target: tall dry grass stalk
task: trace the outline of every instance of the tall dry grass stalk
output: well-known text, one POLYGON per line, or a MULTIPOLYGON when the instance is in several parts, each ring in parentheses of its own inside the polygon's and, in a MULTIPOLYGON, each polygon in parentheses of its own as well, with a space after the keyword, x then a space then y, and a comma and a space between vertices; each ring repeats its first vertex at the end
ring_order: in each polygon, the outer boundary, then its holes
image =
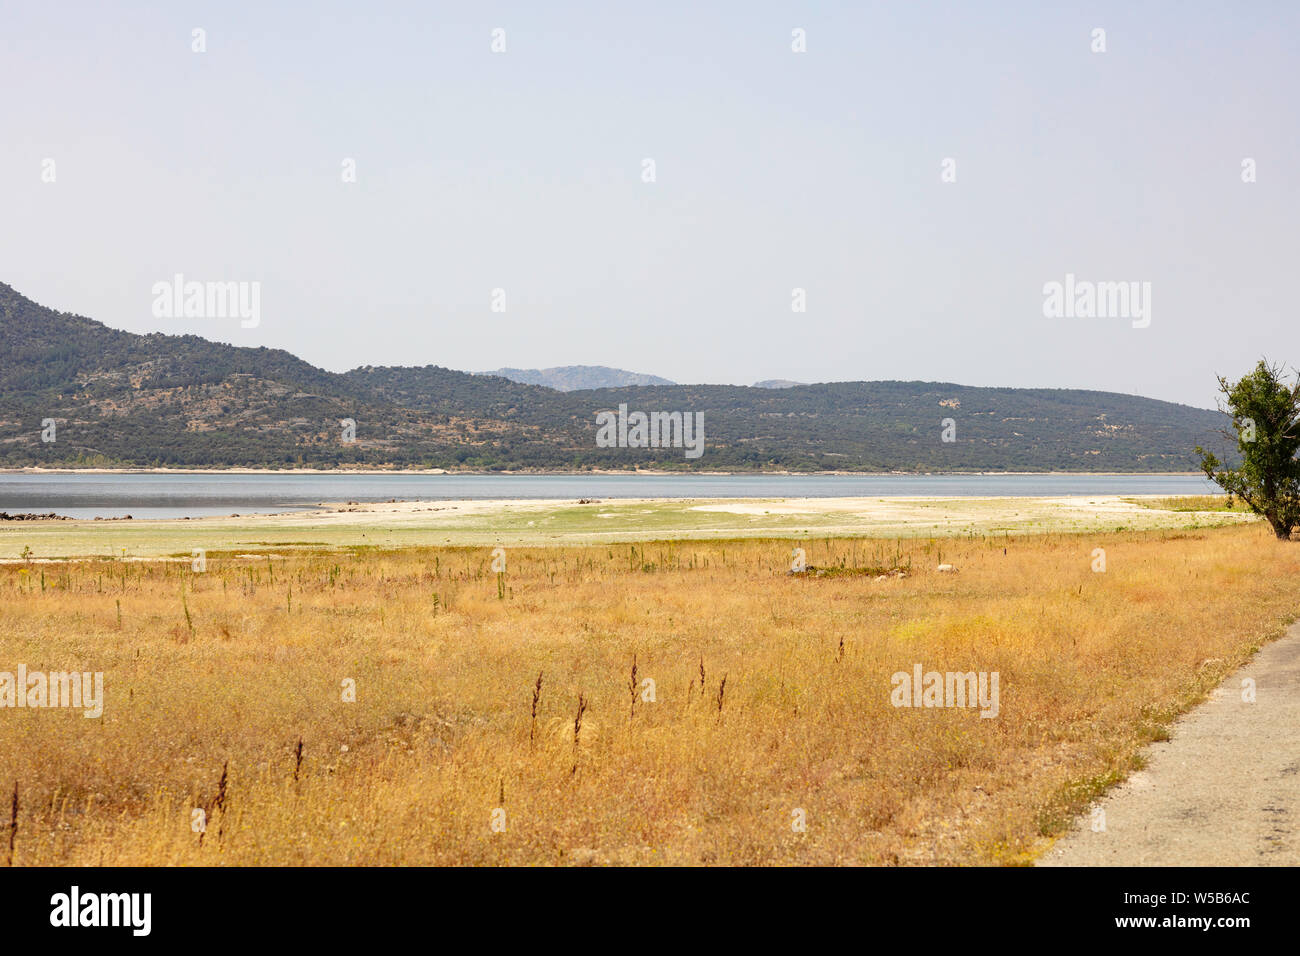
POLYGON ((580 753, 580 739, 583 716, 588 706, 587 700, 583 694, 579 692, 577 709, 574 721, 573 743, 574 755, 574 760, 571 773, 576 775, 580 753))
MULTIPOLYGON (((224 835, 225 809, 227 795, 228 777, 228 761, 223 764, 216 795, 205 805, 205 818, 209 826, 220 814, 221 820, 218 830, 218 843, 220 844, 224 835)), ((206 832, 206 827, 199 833, 198 845, 202 845, 206 832)))
POLYGON ((19 789, 18 781, 15 780, 11 804, 11 816, 9 826, 9 832, 7 865, 12 867, 15 847, 16 836, 18 831, 19 789))
POLYGON ((639 687, 637 680, 637 656, 634 654, 632 663, 629 683, 630 699, 630 719, 635 719, 636 709, 639 687))
POLYGON ((529 736, 530 746, 535 742, 538 708, 540 700, 543 678, 543 672, 539 671, 532 693, 531 711, 530 732, 529 736))

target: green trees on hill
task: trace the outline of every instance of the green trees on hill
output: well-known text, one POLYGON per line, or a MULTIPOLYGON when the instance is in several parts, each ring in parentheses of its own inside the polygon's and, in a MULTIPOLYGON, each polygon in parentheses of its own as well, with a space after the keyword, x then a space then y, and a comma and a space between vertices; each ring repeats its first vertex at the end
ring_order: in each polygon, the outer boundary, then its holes
POLYGON ((91 460, 125 466, 424 467, 471 470, 626 469, 765 471, 1191 471, 1197 464, 1189 448, 1208 441, 1226 422, 1221 413, 1126 395, 1076 390, 975 388, 945 383, 887 381, 802 385, 783 389, 684 385, 633 386, 568 392, 438 367, 363 367, 341 374, 318 369, 282 350, 234 347, 192 336, 136 335, 39 306, 0 283, 0 465, 76 466, 91 460), (704 453, 687 460, 680 448, 596 447, 596 413, 624 405, 643 412, 703 413, 704 453), (340 440, 342 419, 356 420, 356 443, 340 440), (41 442, 42 421, 58 421, 57 441, 41 442), (941 440, 944 419, 955 421, 955 441, 941 440))

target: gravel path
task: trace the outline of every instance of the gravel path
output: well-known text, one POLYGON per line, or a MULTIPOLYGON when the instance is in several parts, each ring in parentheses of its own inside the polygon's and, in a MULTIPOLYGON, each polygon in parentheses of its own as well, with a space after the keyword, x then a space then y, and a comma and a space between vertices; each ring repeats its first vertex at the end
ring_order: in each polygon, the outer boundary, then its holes
POLYGON ((1075 831, 1060 840, 1037 863, 1048 866, 1098 866, 1215 865, 1263 866, 1300 864, 1300 626, 1298 622, 1279 640, 1264 647, 1249 664, 1225 680, 1208 701, 1174 724, 1170 741, 1154 744, 1147 750, 1148 766, 1111 792, 1097 805, 1104 811, 1104 832, 1095 832, 1096 812, 1083 815, 1075 831), (1243 701, 1243 679, 1255 680, 1255 703, 1243 701))

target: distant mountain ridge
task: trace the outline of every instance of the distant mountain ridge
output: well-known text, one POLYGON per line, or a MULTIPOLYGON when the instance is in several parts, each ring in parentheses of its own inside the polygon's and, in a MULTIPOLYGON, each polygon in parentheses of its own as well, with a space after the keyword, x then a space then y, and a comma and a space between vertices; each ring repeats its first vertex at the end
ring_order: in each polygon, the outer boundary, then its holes
POLYGON ((538 385, 566 392, 578 390, 635 386, 670 386, 677 383, 661 377, 602 366, 573 365, 540 369, 503 368, 475 374, 501 377, 524 384, 538 385))
POLYGON ((319 369, 281 349, 233 347, 191 335, 133 334, 38 305, 0 282, 0 465, 63 467, 419 467, 477 471, 625 469, 760 471, 1115 471, 1195 471, 1194 446, 1222 450, 1227 417, 1217 412, 1130 395, 1083 390, 984 388, 932 382, 849 382, 770 388, 712 385, 629 386, 567 391, 438 367, 361 367, 342 374, 319 369), (599 447, 595 415, 622 406, 641 412, 699 413, 703 418, 704 454, 687 460, 681 448, 599 447), (346 419, 355 423, 355 441, 347 440, 346 419), (948 418, 954 441, 941 439, 948 418))

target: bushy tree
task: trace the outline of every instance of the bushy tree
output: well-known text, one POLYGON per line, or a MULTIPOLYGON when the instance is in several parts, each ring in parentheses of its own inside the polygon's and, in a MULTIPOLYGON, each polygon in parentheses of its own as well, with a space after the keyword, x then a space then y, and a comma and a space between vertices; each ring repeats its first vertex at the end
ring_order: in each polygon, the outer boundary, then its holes
POLYGON ((1262 359, 1253 371, 1233 384, 1220 375, 1218 382, 1226 401, 1220 403, 1221 410, 1230 415, 1237 445, 1241 461, 1237 467, 1229 467, 1212 454, 1197 446, 1203 472, 1232 496, 1240 498, 1254 511, 1266 518, 1279 539, 1289 539, 1292 531, 1300 522, 1300 431, 1300 378, 1289 386, 1283 379, 1283 369, 1262 359))

